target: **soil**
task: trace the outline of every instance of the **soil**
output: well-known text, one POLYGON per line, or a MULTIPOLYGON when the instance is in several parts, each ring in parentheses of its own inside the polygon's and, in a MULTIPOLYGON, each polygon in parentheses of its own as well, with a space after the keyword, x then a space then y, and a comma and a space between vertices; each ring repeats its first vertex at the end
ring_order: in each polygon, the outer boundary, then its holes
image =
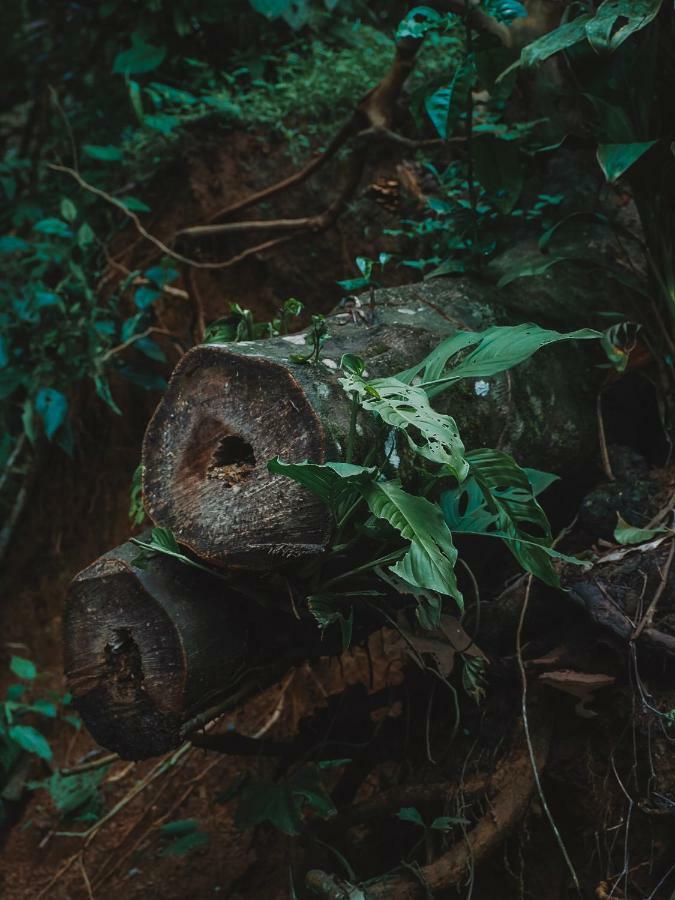
MULTIPOLYGON (((82 854, 83 840, 60 833, 85 830, 91 823, 63 821, 44 790, 25 790, 10 808, 0 864, 0 895, 8 900, 45 897, 60 900, 127 898, 274 900, 291 897, 290 877, 295 872, 298 897, 308 864, 343 874, 337 853, 346 855, 361 879, 382 874, 420 839, 413 826, 387 815, 325 838, 336 849, 311 847, 264 824, 248 831, 236 828, 233 789, 245 773, 271 777, 280 772, 272 759, 227 756, 192 748, 150 782, 158 761, 110 764, 100 786, 105 811, 120 810, 102 823, 82 854), (185 856, 171 856, 162 823, 195 818, 210 840, 185 856)), ((532 730, 543 720, 555 723, 542 787, 556 823, 579 870, 583 897, 668 897, 674 884, 656 887, 674 860, 672 816, 675 800, 675 764, 670 731, 639 710, 629 668, 619 663, 614 686, 600 690, 587 704, 594 716, 579 715, 577 699, 543 684, 532 684, 529 712, 532 730), (651 805, 642 802, 649 785, 651 805)), ((115 417, 89 392, 79 397, 78 451, 72 460, 57 450, 45 452, 28 507, 16 531, 1 579, 0 625, 6 652, 30 656, 40 668, 40 689, 62 692, 60 627, 66 588, 73 575, 103 552, 127 539, 129 487, 139 457, 142 435, 156 398, 120 382, 112 387, 125 416, 115 417)), ((424 730, 430 687, 393 634, 383 633, 339 658, 304 667, 215 726, 217 731, 291 739, 303 718, 322 709, 349 684, 366 684, 370 693, 410 680, 408 706, 393 702, 378 713, 393 731, 391 759, 366 769, 362 784, 334 781, 344 805, 379 797, 396 784, 451 783, 494 770, 522 730, 519 681, 512 648, 501 648, 488 672, 487 697, 480 705, 462 693, 460 730, 453 740, 454 712, 449 698, 436 700, 427 741, 424 730)), ((384 162, 335 230, 307 241, 302 239, 227 272, 197 276, 206 321, 228 313, 231 301, 253 310, 257 320, 268 319, 288 296, 296 296, 312 311, 328 311, 340 297, 334 280, 354 274, 353 256, 366 253, 364 230, 382 250, 381 232, 399 217, 377 202, 369 183, 397 180, 395 165, 384 162)), ((203 221, 213 209, 278 176, 288 165, 280 147, 262 145, 257 135, 237 134, 223 142, 195 133, 180 162, 164 175, 152 232, 167 239, 177 228, 203 221)), ((499 848, 452 895, 476 900, 573 897, 570 877, 540 800, 535 796, 524 819, 516 823, 499 848)), ((558 643, 574 646, 598 671, 613 655, 579 617, 572 616, 527 646, 528 659, 552 652, 558 643)), ((60 721, 45 731, 54 750, 54 767, 68 767, 96 759, 101 750, 85 732, 60 721)), ((595 542, 616 508, 612 489, 605 489, 586 502, 583 524, 595 542)), ((114 252, 128 269, 149 264, 154 254, 125 231, 114 252)), ((636 482, 645 483, 643 494, 655 497, 653 473, 640 462, 639 479, 628 471, 627 511, 644 510, 636 482)), ((163 306, 163 326, 189 336, 193 312, 174 299, 163 306)), ((675 692, 656 676, 647 686, 652 703, 662 710, 675 709, 675 692)), ((285 215, 321 201, 325 181, 277 207, 285 215)), ((456 815, 457 796, 441 792, 430 803, 431 814, 456 815)), ((27 779, 40 780, 50 775, 46 765, 33 761, 27 779)), ((473 820, 490 811, 473 800, 462 811, 473 820)), ((438 851, 446 839, 441 835, 431 840, 438 851)), ((211 246, 208 253, 221 254, 224 247, 211 246)), ((503 582, 501 568, 490 581, 503 582)), ((661 475, 660 489, 673 478, 661 475)))

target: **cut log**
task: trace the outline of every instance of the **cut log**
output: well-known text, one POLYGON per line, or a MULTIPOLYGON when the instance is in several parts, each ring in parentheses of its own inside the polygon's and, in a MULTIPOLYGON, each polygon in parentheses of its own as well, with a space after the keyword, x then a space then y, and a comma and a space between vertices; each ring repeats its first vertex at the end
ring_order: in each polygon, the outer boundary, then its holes
MULTIPOLYGON (((134 564, 140 548, 129 542, 103 556, 72 580, 64 618, 64 668, 74 704, 96 741, 127 759, 141 759, 161 754, 178 746, 192 728, 210 719, 207 711, 242 698, 277 681, 289 667, 303 659, 339 652, 340 635, 322 637, 314 621, 286 613, 279 598, 270 608, 251 602, 231 585, 160 553, 151 555, 142 568, 134 564)), ((256 593, 256 584, 248 578, 249 595, 256 593)), ((267 599, 261 586, 261 599, 267 599)))
MULTIPOLYGON (((459 331, 473 331, 510 321, 501 308, 502 298, 494 289, 470 281, 439 281, 376 292, 374 310, 365 303, 358 311, 340 311, 328 320, 329 335, 316 365, 293 362, 292 355, 312 349, 307 333, 260 341, 196 346, 182 358, 147 429, 143 450, 143 489, 147 513, 156 524, 172 529, 178 541, 212 564, 258 566, 324 551, 332 531, 328 512, 321 502, 289 479, 268 473, 267 462, 278 456, 287 462, 343 460, 349 427, 350 401, 338 383, 338 366, 343 353, 353 353, 365 358, 368 376, 391 375, 417 362, 444 338, 459 331)), ((510 373, 463 383, 438 398, 439 408, 455 416, 467 448, 493 446, 513 453, 522 463, 562 473, 569 464, 583 465, 596 446, 595 391, 598 376, 588 349, 568 344, 563 351, 553 349, 510 373)), ((355 463, 385 437, 371 415, 360 413, 355 463)))

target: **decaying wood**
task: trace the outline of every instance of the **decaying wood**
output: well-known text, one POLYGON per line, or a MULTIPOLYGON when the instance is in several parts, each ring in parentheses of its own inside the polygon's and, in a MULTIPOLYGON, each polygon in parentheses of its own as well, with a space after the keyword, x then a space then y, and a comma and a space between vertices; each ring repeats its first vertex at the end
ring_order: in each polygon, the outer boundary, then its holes
MULTIPOLYGON (((387 376, 413 365, 448 335, 512 321, 504 312, 505 296, 488 286, 467 280, 438 281, 375 292, 373 308, 365 296, 360 307, 339 310, 327 320, 329 335, 316 365, 293 362, 293 354, 310 355, 311 332, 261 341, 202 345, 184 355, 147 430, 143 450, 143 488, 146 508, 154 523, 170 528, 180 542, 213 564, 259 565, 320 552, 327 546, 332 526, 324 504, 288 479, 268 473, 267 462, 278 456, 287 462, 343 460, 349 432, 351 401, 338 383, 341 355, 351 352, 365 358, 368 376, 387 376)), ((467 448, 494 446, 514 453, 522 462, 560 473, 571 463, 577 467, 590 457, 596 442, 593 353, 568 344, 563 356, 554 349, 509 373, 460 384, 439 398, 437 406, 455 416, 467 448)), ((387 438, 372 415, 359 413, 354 462, 361 462, 387 438)))
POLYGON ((675 572, 672 567, 673 555, 673 539, 660 538, 650 543, 609 553, 583 576, 571 571, 566 573, 566 581, 572 599, 582 606, 590 620, 599 630, 611 636, 617 649, 624 651, 634 644, 639 665, 653 674, 672 672, 675 664, 675 572))
POLYGON ((128 760, 158 755, 176 747, 195 728, 208 722, 215 710, 237 702, 278 680, 293 664, 303 659, 337 652, 330 638, 323 641, 314 621, 286 613, 278 598, 271 609, 250 600, 257 596, 264 603, 270 600, 263 587, 248 579, 246 597, 235 586, 161 554, 149 555, 142 567, 134 562, 139 555, 139 547, 128 542, 103 556, 76 577, 70 587, 64 622, 65 673, 74 704, 96 741, 128 760))

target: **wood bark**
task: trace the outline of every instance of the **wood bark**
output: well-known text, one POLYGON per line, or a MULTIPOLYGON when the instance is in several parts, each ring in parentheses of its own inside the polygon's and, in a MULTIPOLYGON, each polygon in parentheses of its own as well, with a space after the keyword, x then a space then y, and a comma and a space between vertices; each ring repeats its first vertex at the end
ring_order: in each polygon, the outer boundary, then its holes
MULTIPOLYGON (((444 338, 456 333, 515 321, 504 309, 505 297, 491 287, 467 280, 440 281, 375 292, 373 307, 365 297, 357 310, 340 309, 328 319, 328 336, 317 364, 295 363, 291 356, 311 350, 310 332, 260 341, 202 345, 189 351, 178 364, 169 386, 148 427, 143 448, 143 488, 147 513, 156 524, 172 529, 178 541, 212 564, 258 566, 322 552, 330 541, 331 521, 323 504, 289 479, 268 473, 267 462, 278 456, 287 462, 343 460, 349 431, 351 402, 338 383, 340 358, 347 352, 364 357, 369 377, 392 375, 417 362, 444 338)), ((455 416, 467 448, 493 446, 513 453, 522 463, 561 473, 571 465, 582 466, 596 447, 595 392, 598 376, 593 370, 593 351, 568 344, 563 351, 551 349, 510 373, 462 383, 438 398, 437 406, 455 416)), ((354 461, 360 462, 387 437, 373 416, 359 413, 354 461)))
POLYGON ((191 729, 209 720, 208 711, 238 700, 277 681, 295 662, 339 651, 339 635, 323 637, 310 616, 299 619, 284 609, 279 597, 271 605, 268 590, 247 577, 247 596, 239 592, 235 583, 227 583, 162 554, 151 554, 142 567, 135 563, 140 548, 129 542, 104 555, 72 580, 64 618, 64 669, 75 706, 95 740, 126 759, 142 759, 169 751, 187 737, 191 729))

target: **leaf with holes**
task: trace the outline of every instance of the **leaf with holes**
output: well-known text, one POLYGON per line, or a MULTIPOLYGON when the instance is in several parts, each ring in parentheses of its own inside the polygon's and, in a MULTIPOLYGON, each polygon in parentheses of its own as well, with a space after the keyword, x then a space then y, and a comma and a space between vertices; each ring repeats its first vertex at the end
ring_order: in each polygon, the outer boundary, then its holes
POLYGON ((395 378, 384 378, 366 381, 360 376, 347 373, 339 382, 349 395, 356 393, 362 408, 375 414, 386 423, 404 434, 411 449, 423 458, 444 466, 460 481, 467 475, 468 468, 464 455, 464 446, 454 419, 435 411, 430 405, 428 397, 422 388, 409 385, 395 378))
POLYGON ((544 479, 540 477, 544 473, 536 473, 534 485, 527 470, 523 469, 508 455, 500 451, 485 449, 467 454, 471 474, 464 484, 441 495, 440 502, 445 521, 452 532, 488 536, 501 539, 523 567, 546 583, 555 586, 559 586, 558 576, 552 564, 553 559, 579 565, 586 564, 551 548, 552 538, 548 519, 536 499, 536 489, 541 487, 544 479))
POLYGON ((598 8, 595 15, 587 24, 585 28, 586 36, 592 47, 598 52, 615 50, 629 37, 649 24, 657 15, 664 0, 606 0, 598 8))

